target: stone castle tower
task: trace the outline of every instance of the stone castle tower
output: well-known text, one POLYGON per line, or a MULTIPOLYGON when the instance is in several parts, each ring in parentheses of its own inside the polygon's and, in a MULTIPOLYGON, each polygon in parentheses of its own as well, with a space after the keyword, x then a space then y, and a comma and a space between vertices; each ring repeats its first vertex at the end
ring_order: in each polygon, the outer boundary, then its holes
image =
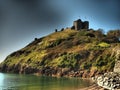
POLYGON ((73 22, 73 27, 71 28, 77 30, 84 29, 89 29, 89 22, 88 21, 84 21, 84 22, 80 19, 77 20, 73 22))

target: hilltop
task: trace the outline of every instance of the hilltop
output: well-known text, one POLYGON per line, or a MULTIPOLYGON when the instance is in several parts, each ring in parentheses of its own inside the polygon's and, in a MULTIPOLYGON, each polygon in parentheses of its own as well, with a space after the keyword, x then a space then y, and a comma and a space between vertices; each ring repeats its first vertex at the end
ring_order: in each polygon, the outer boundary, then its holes
POLYGON ((111 31, 109 31, 106 35, 101 31, 103 30, 83 29, 85 28, 78 30, 67 28, 69 29, 64 29, 61 31, 57 31, 44 37, 40 38, 34 38, 36 39, 25 47, 9 55, 0 65, 0 71, 3 72, 19 73, 24 74, 34 74, 36 73, 41 75, 58 76, 65 76, 82 77, 86 78, 87 77, 93 77, 93 76, 107 72, 113 71, 115 63, 117 50, 118 49, 115 49, 120 47, 119 38, 119 30, 111 31))

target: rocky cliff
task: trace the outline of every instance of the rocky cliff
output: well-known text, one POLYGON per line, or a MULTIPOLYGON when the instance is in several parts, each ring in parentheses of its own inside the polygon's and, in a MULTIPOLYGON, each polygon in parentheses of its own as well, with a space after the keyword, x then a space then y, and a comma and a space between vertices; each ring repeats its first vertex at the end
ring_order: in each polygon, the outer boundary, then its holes
POLYGON ((41 38, 37 38, 32 42, 25 47, 9 55, 0 65, 0 71, 3 72, 21 73, 28 74, 33 74, 35 73, 44 75, 55 76, 65 76, 80 77, 84 77, 84 78, 88 77, 92 77, 96 75, 101 74, 105 72, 113 71, 115 63, 116 58, 116 54, 113 52, 116 52, 115 48, 120 46, 120 44, 118 38, 114 36, 111 36, 103 34, 100 30, 95 31, 95 30, 82 29, 78 31, 76 30, 64 29, 66 30, 55 32, 47 36, 41 38))

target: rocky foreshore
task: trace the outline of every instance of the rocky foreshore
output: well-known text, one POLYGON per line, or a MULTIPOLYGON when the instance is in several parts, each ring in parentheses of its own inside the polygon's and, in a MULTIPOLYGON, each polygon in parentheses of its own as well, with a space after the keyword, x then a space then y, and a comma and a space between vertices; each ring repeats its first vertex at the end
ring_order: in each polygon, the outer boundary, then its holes
POLYGON ((96 76, 92 78, 98 85, 106 89, 113 90, 120 90, 120 74, 118 73, 112 72, 108 72, 110 73, 106 73, 102 75, 96 76))
POLYGON ((97 85, 98 84, 93 84, 93 85, 88 87, 79 89, 80 90, 107 90, 102 87, 97 85))

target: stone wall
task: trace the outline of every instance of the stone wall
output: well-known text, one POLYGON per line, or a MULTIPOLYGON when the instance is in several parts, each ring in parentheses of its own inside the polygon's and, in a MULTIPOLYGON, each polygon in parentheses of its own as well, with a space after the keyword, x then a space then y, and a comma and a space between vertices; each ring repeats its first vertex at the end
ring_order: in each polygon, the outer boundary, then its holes
POLYGON ((80 19, 79 19, 73 22, 72 30, 73 29, 78 30, 83 29, 89 29, 89 22, 88 21, 84 21, 84 22, 80 19), (73 28, 73 27, 74 27, 75 28, 73 28))
POLYGON ((82 29, 82 21, 79 19, 73 22, 73 26, 75 27, 75 30, 79 30, 82 29))

